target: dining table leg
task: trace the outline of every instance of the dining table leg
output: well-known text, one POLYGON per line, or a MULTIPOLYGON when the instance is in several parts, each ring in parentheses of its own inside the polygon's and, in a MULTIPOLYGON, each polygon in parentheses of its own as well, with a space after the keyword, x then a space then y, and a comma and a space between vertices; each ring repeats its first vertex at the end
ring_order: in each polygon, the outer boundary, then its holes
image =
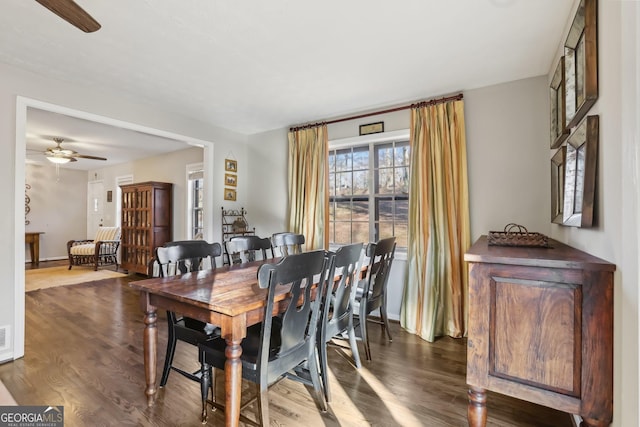
POLYGON ((146 385, 145 393, 147 397, 147 402, 148 406, 152 406, 154 402, 156 391, 157 393, 156 382, 157 358, 157 340, 158 336, 157 325, 157 318, 156 307, 148 306, 143 310, 145 311, 144 322, 145 325, 143 341, 144 355, 144 361, 146 385))
POLYGON ((241 401, 242 371, 242 363, 240 359, 242 353, 242 349, 241 345, 242 339, 237 340, 231 337, 226 339, 226 343, 225 354, 226 358, 225 365, 225 396, 226 400, 225 417, 225 425, 228 427, 237 427, 239 424, 241 401))

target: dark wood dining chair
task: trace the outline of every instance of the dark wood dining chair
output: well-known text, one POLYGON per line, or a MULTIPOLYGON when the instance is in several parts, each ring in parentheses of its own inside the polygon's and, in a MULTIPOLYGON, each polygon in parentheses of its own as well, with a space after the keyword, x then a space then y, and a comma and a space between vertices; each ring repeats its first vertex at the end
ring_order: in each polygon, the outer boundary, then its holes
POLYGON ((305 242, 305 237, 303 234, 299 234, 288 232, 281 232, 279 233, 274 233, 271 239, 273 248, 279 250, 281 255, 284 256, 301 253, 302 251, 302 246, 305 242))
MULTIPOLYGON (((165 277, 203 270, 204 269, 216 269, 216 258, 222 255, 221 245, 217 243, 211 243, 201 240, 167 242, 163 247, 156 248, 155 258, 150 265, 149 275, 156 277, 165 277)), ((200 342, 209 340, 219 336, 219 329, 214 325, 168 311, 167 315, 168 325, 168 337, 166 354, 160 386, 165 386, 171 369, 190 379, 199 382, 199 371, 191 373, 172 365, 177 341, 182 341, 195 346, 200 342)))
POLYGON ((270 239, 267 237, 263 238, 253 235, 249 236, 238 236, 232 237, 229 241, 225 242, 225 250, 231 265, 232 264, 238 264, 263 259, 273 258, 274 254, 270 239))
MULTIPOLYGON (((246 338, 241 342, 242 350, 241 358, 243 378, 258 385, 257 402, 259 418, 256 422, 241 414, 242 421, 260 425, 269 425, 268 387, 283 377, 299 381, 313 388, 316 402, 322 410, 326 410, 326 404, 323 397, 317 357, 316 333, 319 317, 319 311, 327 270, 333 254, 320 250, 285 257, 276 264, 263 264, 258 271, 258 283, 260 288, 267 289, 264 311, 264 321, 248 328, 246 338), (284 286, 290 289, 290 297, 288 306, 280 316, 273 316, 276 292, 284 286), (314 277, 323 278, 314 286, 314 277)), ((208 402, 216 408, 225 408, 215 401, 213 368, 224 370, 226 358, 225 353, 226 343, 223 337, 199 344, 202 373, 201 391, 202 395, 202 421, 206 423, 208 402), (210 402, 208 398, 210 389, 213 395, 210 402)))
POLYGON ((356 301, 358 305, 357 316, 357 322, 360 335, 364 345, 366 359, 371 361, 371 355, 368 336, 367 322, 381 323, 384 333, 385 331, 391 343, 392 338, 389 326, 387 311, 387 287, 389 275, 396 248, 395 237, 390 237, 374 243, 368 243, 365 254, 369 259, 365 279, 362 280, 356 292, 356 301), (380 320, 371 317, 370 315, 374 310, 379 310, 380 320))
POLYGON ((327 402, 331 401, 327 361, 327 344, 334 338, 341 338, 346 331, 355 364, 358 370, 361 366, 354 327, 353 310, 357 286, 361 270, 359 262, 362 254, 363 242, 340 247, 336 252, 330 267, 321 312, 321 317, 317 339, 320 364, 320 370, 324 393, 327 402))

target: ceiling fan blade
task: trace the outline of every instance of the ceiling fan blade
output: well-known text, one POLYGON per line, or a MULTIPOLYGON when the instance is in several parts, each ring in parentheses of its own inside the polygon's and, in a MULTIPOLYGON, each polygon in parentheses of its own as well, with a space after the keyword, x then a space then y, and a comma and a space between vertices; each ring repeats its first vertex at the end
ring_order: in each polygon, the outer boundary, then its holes
POLYGON ((106 161, 107 159, 103 157, 94 156, 88 155, 76 154, 72 157, 81 158, 96 160, 99 160, 106 161))
POLYGON ((101 25, 90 15, 76 3, 72 0, 35 0, 39 3, 60 17, 83 31, 88 33, 96 31, 101 28, 101 25))

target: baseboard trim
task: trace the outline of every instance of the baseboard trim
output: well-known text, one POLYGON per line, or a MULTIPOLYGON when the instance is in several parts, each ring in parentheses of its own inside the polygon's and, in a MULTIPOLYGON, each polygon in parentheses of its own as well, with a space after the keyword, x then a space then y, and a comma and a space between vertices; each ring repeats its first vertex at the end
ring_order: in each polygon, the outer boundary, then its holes
MULTIPOLYGON (((41 257, 40 262, 52 261, 67 260, 68 258, 68 256, 58 256, 60 257, 56 257, 42 258, 41 257)), ((30 264, 31 262, 31 260, 27 260, 26 259, 25 264, 30 264)))

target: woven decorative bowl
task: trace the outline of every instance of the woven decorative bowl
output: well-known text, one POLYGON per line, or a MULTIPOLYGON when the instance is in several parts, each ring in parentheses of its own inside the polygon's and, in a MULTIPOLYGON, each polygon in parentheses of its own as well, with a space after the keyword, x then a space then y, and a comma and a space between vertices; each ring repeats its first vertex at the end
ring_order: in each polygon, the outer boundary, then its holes
POLYGON ((489 231, 488 238, 488 244, 495 246, 512 246, 535 247, 549 247, 548 238, 546 235, 535 232, 529 232, 524 226, 512 223, 506 225, 503 231, 489 231))

